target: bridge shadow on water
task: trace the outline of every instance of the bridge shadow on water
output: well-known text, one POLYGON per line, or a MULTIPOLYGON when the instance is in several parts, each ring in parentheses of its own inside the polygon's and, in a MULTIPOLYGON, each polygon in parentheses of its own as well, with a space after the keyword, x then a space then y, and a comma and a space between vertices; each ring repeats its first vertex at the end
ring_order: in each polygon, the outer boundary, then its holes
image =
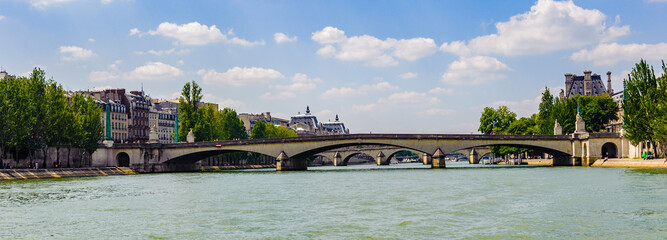
POLYGON ((460 162, 451 162, 453 163, 448 163, 447 168, 433 168, 429 165, 424 165, 420 163, 407 163, 378 166, 374 164, 353 165, 343 166, 320 166, 308 167, 308 170, 302 171, 293 171, 277 172, 274 168, 252 169, 239 169, 227 170, 209 171, 212 172, 224 172, 237 173, 241 172, 256 173, 279 173, 283 174, 305 172, 354 172, 377 171, 403 171, 407 170, 438 171, 456 170, 503 169, 534 168, 553 167, 548 165, 491 165, 471 164, 460 162))

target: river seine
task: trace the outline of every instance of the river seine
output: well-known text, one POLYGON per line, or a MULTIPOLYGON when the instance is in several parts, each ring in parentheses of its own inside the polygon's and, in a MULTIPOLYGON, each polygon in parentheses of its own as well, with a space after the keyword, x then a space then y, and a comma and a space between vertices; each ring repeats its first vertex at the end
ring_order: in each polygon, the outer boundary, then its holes
POLYGON ((517 238, 540 239, 663 239, 667 236, 667 176, 664 172, 611 168, 561 167, 471 167, 467 164, 448 163, 448 169, 430 169, 420 164, 404 164, 384 166, 311 167, 306 172, 277 172, 273 169, 219 172, 159 174, 0 182, 0 239, 306 239, 494 239, 517 238))

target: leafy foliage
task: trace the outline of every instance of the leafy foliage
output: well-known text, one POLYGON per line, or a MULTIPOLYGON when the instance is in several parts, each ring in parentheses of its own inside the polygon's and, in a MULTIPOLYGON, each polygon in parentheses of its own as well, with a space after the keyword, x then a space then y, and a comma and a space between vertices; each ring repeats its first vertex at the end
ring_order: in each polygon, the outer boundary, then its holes
POLYGON ((275 126, 271 124, 266 123, 260 120, 256 122, 251 132, 251 139, 274 138, 281 138, 298 137, 297 133, 290 129, 280 126, 275 126))
POLYGON ((643 60, 636 64, 632 71, 624 81, 625 88, 624 92, 623 109, 624 111, 623 118, 625 126, 625 135, 634 145, 644 141, 649 141, 654 147, 657 140, 658 141, 666 144, 667 136, 667 75, 667 70, 663 60, 663 77, 656 78, 653 68, 643 60))

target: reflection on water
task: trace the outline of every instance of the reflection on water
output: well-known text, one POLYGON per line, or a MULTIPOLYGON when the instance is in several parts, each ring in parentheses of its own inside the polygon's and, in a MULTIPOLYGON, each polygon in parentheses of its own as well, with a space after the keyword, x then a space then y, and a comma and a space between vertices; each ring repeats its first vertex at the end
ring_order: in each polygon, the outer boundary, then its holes
POLYGON ((420 164, 404 164, 385 166, 368 165, 337 167, 315 167, 303 172, 277 172, 273 169, 196 173, 183 173, 0 182, 0 239, 12 238, 42 239, 47 238, 74 239, 100 238, 119 239, 169 238, 190 239, 213 238, 343 239, 374 238, 423 239, 462 238, 574 238, 659 239, 667 235, 667 189, 667 173, 650 170, 633 170, 618 168, 522 167, 476 167, 463 163, 448 163, 448 169, 432 169, 420 164))

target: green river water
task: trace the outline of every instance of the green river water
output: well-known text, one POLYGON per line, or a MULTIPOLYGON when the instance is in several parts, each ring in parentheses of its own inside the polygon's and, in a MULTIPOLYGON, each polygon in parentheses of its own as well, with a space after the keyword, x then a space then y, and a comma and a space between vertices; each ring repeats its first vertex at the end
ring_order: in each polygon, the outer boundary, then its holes
POLYGON ((513 238, 536 239, 667 239, 667 174, 663 171, 642 171, 619 168, 552 167, 475 167, 460 163, 448 163, 448 169, 431 169, 420 164, 405 164, 382 166, 312 167, 303 172, 277 172, 273 169, 196 173, 147 174, 140 175, 0 182, 0 239, 500 239, 513 238))

